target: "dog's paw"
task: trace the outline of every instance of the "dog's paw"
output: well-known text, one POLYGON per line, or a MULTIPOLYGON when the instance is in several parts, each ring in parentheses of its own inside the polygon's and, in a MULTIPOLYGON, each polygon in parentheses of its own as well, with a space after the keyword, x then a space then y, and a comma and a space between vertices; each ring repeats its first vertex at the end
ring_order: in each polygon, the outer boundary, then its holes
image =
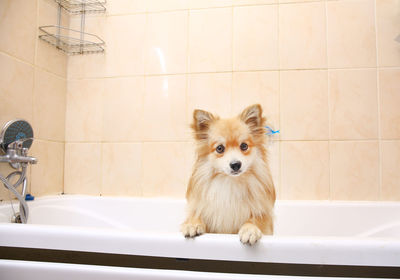
POLYGON ((246 223, 240 228, 239 233, 240 241, 244 244, 254 245, 257 241, 261 239, 262 235, 262 233, 260 229, 255 225, 250 223, 246 223))
POLYGON ((192 237, 190 238, 193 238, 194 237, 202 234, 205 233, 205 225, 201 223, 194 223, 196 224, 188 223, 184 223, 181 227, 181 231, 186 238, 192 237))

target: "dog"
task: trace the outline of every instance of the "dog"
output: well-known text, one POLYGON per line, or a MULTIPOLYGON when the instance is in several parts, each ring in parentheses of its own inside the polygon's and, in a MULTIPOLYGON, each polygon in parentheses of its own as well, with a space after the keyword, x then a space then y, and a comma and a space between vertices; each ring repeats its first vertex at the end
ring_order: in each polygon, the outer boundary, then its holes
POLYGON ((194 110, 192 127, 196 144, 196 150, 197 156, 186 193, 187 207, 187 218, 181 226, 181 231, 185 237, 193 237, 206 233, 218 233, 239 234, 241 243, 252 245, 261 239, 262 235, 273 235, 273 210, 276 198, 274 185, 268 163, 267 152, 265 145, 266 138, 265 119, 262 115, 262 108, 258 103, 246 108, 239 116, 229 119, 222 119, 206 111, 200 110, 194 110))

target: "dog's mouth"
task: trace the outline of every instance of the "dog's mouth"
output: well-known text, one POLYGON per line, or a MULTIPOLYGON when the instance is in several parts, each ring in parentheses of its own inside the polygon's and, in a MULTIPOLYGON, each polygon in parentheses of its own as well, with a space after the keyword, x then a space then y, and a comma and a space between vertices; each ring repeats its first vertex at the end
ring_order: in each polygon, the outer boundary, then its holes
POLYGON ((240 170, 236 171, 231 171, 230 174, 234 176, 238 176, 243 172, 240 170))

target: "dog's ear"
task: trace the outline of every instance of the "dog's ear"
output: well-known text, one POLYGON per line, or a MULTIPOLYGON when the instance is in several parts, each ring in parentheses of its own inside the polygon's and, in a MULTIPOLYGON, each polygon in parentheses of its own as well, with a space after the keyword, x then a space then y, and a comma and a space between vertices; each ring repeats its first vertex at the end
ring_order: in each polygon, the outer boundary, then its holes
POLYGON ((191 126, 195 134, 195 138, 198 140, 204 140, 208 138, 208 132, 207 134, 210 125, 216 118, 210 113, 206 111, 196 109, 193 113, 193 123, 191 126))
POLYGON ((265 131, 264 125, 265 121, 265 118, 263 118, 262 113, 262 109, 261 105, 257 104, 255 104, 250 106, 243 110, 243 112, 239 115, 240 119, 248 125, 252 134, 264 135, 265 131))

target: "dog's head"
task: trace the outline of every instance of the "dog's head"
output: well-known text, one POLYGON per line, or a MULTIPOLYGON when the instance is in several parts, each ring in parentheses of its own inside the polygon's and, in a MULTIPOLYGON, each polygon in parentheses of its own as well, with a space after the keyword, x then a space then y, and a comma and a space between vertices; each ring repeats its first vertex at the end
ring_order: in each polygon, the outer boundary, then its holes
POLYGON ((265 140, 265 118, 262 117, 262 109, 260 105, 256 104, 248 107, 236 118, 228 119, 222 119, 208 112, 201 110, 194 110, 192 128, 194 131, 194 136, 198 143, 198 150, 199 158, 207 158, 215 172, 219 174, 225 174, 229 176, 239 176, 250 170, 257 157, 260 157, 264 150, 262 146, 265 140))

